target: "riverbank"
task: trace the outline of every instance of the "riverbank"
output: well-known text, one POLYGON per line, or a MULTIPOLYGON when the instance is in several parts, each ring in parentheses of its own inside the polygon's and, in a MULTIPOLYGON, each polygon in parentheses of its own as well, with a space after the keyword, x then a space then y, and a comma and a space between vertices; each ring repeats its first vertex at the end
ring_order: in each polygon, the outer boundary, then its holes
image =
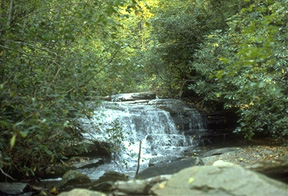
MULTIPOLYGON (((210 191, 214 195, 219 193, 227 195, 239 195, 236 191, 240 191, 242 195, 262 195, 267 191, 272 194, 276 193, 282 195, 288 190, 288 148, 287 141, 280 142, 269 139, 260 139, 249 141, 239 141, 232 145, 223 143, 203 151, 194 152, 194 155, 190 154, 185 160, 192 160, 192 158, 200 158, 202 164, 197 163, 193 166, 183 168, 174 174, 170 175, 163 173, 160 175, 148 177, 146 172, 146 178, 139 180, 118 181, 111 184, 110 191, 97 189, 96 191, 104 192, 108 195, 136 195, 134 194, 149 195, 152 193, 156 195, 166 195, 171 192, 179 194, 183 193, 187 194, 192 192, 210 196, 210 191), (242 187, 236 190, 231 190, 230 187, 242 187), (187 178, 189 186, 184 183, 187 178), (258 188, 260 192, 253 192, 258 188), (211 170, 216 171, 211 173, 211 170)), ((167 162, 165 165, 165 170, 173 170, 177 169, 183 160, 179 161, 175 161, 176 164, 171 164, 167 162)), ((162 173, 164 170, 159 170, 159 166, 153 167, 162 173)), ((77 192, 82 190, 73 189, 77 192)), ((151 174, 156 174, 152 170, 151 174)))
MULTIPOLYGON (((287 140, 280 141, 276 141, 272 139, 257 139, 259 140, 245 141, 241 141, 235 142, 235 146, 228 143, 230 142, 219 144, 218 145, 202 151, 186 152, 186 159, 195 157, 199 158, 203 161, 203 165, 197 166, 195 167, 209 166, 213 167, 212 165, 220 161, 228 162, 234 165, 238 165, 249 171, 254 171, 265 175, 275 180, 280 181, 288 185, 288 144, 287 140)), ((61 181, 54 186, 49 186, 49 182, 45 182, 34 184, 29 188, 34 187, 33 195, 40 195, 44 193, 48 195, 58 194, 62 190, 57 186, 61 181), (37 189, 42 190, 42 192, 37 193, 37 189)), ((71 189, 75 189, 80 187, 89 190, 95 182, 86 184, 76 183, 69 188, 71 189)), ((136 182, 143 186, 149 184, 150 180, 144 179, 136 182)), ((133 181, 133 179, 128 180, 126 189, 129 189, 129 187, 133 181)), ((112 188, 116 181, 111 183, 109 179, 106 180, 108 181, 103 183, 108 183, 112 188)), ((18 195, 27 195, 27 188, 23 189, 23 193, 18 195)), ((154 176, 153 179, 158 179, 164 180, 159 176, 154 176)), ((96 191, 106 192, 100 188, 96 191)), ((154 184, 158 180, 154 180, 154 184)), ((21 187, 25 187, 22 183, 21 187)), ((134 191, 132 187, 130 191, 134 191)), ((121 181, 119 181, 120 185, 121 181)))

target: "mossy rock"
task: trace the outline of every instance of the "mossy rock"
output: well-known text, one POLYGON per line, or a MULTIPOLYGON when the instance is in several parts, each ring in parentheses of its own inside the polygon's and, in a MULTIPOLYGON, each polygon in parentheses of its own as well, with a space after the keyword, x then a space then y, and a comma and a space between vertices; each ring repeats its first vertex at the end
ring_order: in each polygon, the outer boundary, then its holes
POLYGON ((111 188, 116 181, 126 181, 128 180, 128 176, 127 175, 112 171, 108 171, 96 181, 94 182, 90 188, 91 190, 95 190, 104 192, 108 192, 112 189, 111 188))
POLYGON ((62 180, 59 187, 62 188, 69 186, 77 187, 78 186, 82 184, 88 184, 92 182, 88 176, 81 173, 77 171, 73 170, 69 170, 63 175, 62 180))

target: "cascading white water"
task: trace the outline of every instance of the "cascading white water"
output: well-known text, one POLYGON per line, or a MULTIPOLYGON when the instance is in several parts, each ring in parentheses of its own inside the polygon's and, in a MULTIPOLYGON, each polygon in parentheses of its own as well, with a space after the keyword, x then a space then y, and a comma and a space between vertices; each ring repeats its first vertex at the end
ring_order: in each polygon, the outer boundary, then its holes
MULTIPOLYGON (((121 152, 115 153, 115 160, 110 163, 101 166, 88 171, 82 170, 81 172, 88 174, 90 178, 95 179, 101 176, 105 171, 110 170, 123 172, 131 175, 135 174, 137 163, 139 147, 139 142, 142 141, 141 154, 141 169, 147 168, 149 160, 154 157, 161 157, 169 155, 173 155, 174 157, 181 156, 185 148, 195 145, 191 136, 186 136, 183 131, 184 127, 176 124, 174 119, 171 116, 171 112, 158 108, 154 101, 147 102, 149 103, 133 104, 126 102, 105 102, 99 107, 95 109, 95 113, 93 119, 82 119, 82 124, 87 127, 85 128, 94 139, 107 142, 119 141, 117 137, 113 137, 121 132, 123 136, 121 144, 124 146, 119 146, 121 152), (114 129, 116 124, 120 129, 114 129)), ((201 129, 203 125, 200 114, 193 110, 189 110, 188 115, 189 125, 188 129, 201 129)), ((180 119, 184 119, 183 112, 179 111, 176 118, 180 119)), ((117 148, 118 143, 113 146, 117 148)), ((176 102, 173 100, 172 104, 176 102)))

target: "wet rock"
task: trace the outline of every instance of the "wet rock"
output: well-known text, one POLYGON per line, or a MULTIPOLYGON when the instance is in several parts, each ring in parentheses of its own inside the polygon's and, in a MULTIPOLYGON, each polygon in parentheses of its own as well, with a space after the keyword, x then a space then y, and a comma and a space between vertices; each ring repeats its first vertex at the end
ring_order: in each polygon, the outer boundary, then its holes
POLYGON ((143 92, 139 93, 126 93, 114 95, 111 96, 111 100, 114 101, 119 102, 124 101, 128 101, 143 100, 152 99, 156 99, 156 93, 150 92, 143 92))
POLYGON ((227 162, 222 160, 218 160, 214 162, 213 165, 213 166, 220 167, 229 167, 236 166, 236 164, 229 162, 227 162))
POLYGON ((86 140, 88 141, 84 141, 74 146, 73 145, 74 153, 71 155, 76 156, 87 156, 91 157, 104 156, 110 157, 110 153, 108 149, 111 147, 109 143, 108 142, 98 141, 93 141, 86 140))
POLYGON ((198 146, 193 146, 186 148, 183 153, 184 156, 189 157, 193 157, 197 156, 199 157, 202 153, 203 151, 207 151, 207 148, 206 147, 198 146))
POLYGON ((52 165, 47 168, 45 172, 46 172, 45 177, 47 178, 51 178, 60 177, 64 175, 67 171, 72 170, 87 168, 96 167, 102 164, 103 164, 103 160, 100 158, 96 158, 92 159, 89 157, 84 157, 74 156, 76 157, 72 157, 67 161, 61 163, 57 163, 52 165))
POLYGON ((155 157, 150 159, 149 162, 149 167, 160 165, 164 165, 163 164, 171 162, 176 160, 180 160, 181 158, 179 156, 167 155, 169 156, 155 157))
MULTIPOLYGON (((51 192, 47 190, 43 190, 41 191, 37 194, 35 195, 39 196, 53 196, 57 194, 55 193, 51 193, 51 192)), ((35 194, 32 195, 34 196, 35 194)))
POLYGON ((230 152, 235 152, 236 150, 236 152, 240 150, 240 148, 234 147, 227 147, 225 148, 220 148, 211 150, 204 153, 203 152, 203 156, 210 156, 219 155, 230 152))
POLYGON ((261 161, 250 165, 248 165, 244 168, 247 168, 251 170, 256 171, 274 179, 276 179, 283 182, 288 184, 288 156, 280 158, 277 159, 261 161))
POLYGON ((70 160, 61 161, 63 162, 54 163, 47 167, 44 174, 45 178, 55 178, 63 176, 67 171, 72 170, 83 168, 87 168, 96 167, 104 163, 104 162, 103 158, 99 158, 100 157, 105 157, 109 158, 110 156, 110 152, 108 151, 110 143, 109 145, 107 142, 102 142, 96 141, 92 142, 88 141, 84 141, 72 147, 74 150, 74 154, 71 154, 70 152, 65 155, 72 158, 68 159, 70 160), (89 157, 98 157, 98 158, 94 158, 92 159, 89 157))
MULTIPOLYGON (((34 186, 31 185, 27 183, 15 182, 11 183, 1 182, 0 185, 0 196, 11 196, 15 195, 20 196, 26 196, 39 195, 40 193, 44 191, 44 189, 40 187, 34 186)), ((48 196, 48 194, 45 195, 48 196)))
POLYGON ((98 100, 109 101, 111 101, 111 96, 97 96, 95 97, 90 97, 92 98, 88 97, 87 96, 88 100, 96 100, 94 99, 98 100))
POLYGON ((158 166, 150 167, 137 174, 136 178, 139 179, 145 179, 161 175, 173 174, 185 168, 197 165, 204 165, 201 159, 197 157, 191 157, 193 158, 184 159, 179 161, 175 161, 170 163, 165 163, 158 166))
POLYGON ((142 92, 140 93, 134 93, 134 95, 132 96, 135 100, 152 99, 156 99, 156 93, 152 92, 142 92))
POLYGON ((96 167, 104 163, 103 160, 104 159, 98 158, 92 158, 92 159, 89 157, 73 157, 68 161, 73 162, 74 162, 73 167, 78 168, 76 169, 80 169, 96 167))
POLYGON ((128 176, 127 175, 112 171, 108 171, 110 172, 107 172, 96 181, 92 183, 92 186, 88 189, 99 191, 105 192, 109 192, 111 189, 111 188, 116 181, 126 181, 128 180, 128 176))
POLYGON ((58 195, 59 196, 106 196, 106 194, 100 192, 88 190, 86 189, 74 189, 68 192, 63 192, 58 195))
POLYGON ((25 193, 30 191, 31 189, 30 185, 26 183, 7 183, 3 182, 3 184, 1 181, 0 186, 0 195, 17 195, 25 193))
POLYGON ((241 148, 232 147, 230 148, 223 148, 211 150, 209 151, 204 153, 200 153, 200 156, 205 165, 212 165, 215 161, 220 160, 226 160, 226 157, 231 157, 231 160, 228 161, 232 162, 231 161, 236 163, 238 161, 237 159, 238 155, 241 150, 241 148), (233 159, 235 161, 232 161, 232 157, 233 159))
POLYGON ((164 176, 159 176, 152 178, 151 178, 144 180, 136 180, 122 181, 118 181, 113 185, 111 189, 113 190, 114 195, 149 195, 149 191, 154 184, 166 181, 172 176, 170 175, 162 175, 164 176))
POLYGON ((45 174, 42 176, 45 176, 45 178, 56 178, 60 176, 63 176, 65 173, 66 172, 70 170, 76 169, 76 167, 72 166, 68 166, 70 165, 63 163, 65 164, 61 163, 56 163, 51 165, 45 169, 45 174))
POLYGON ((287 195, 287 185, 281 182, 274 180, 263 175, 246 169, 240 166, 229 166, 232 164, 220 164, 220 162, 214 165, 218 166, 197 166, 188 168, 181 171, 171 177, 168 181, 157 184, 153 186, 150 193, 161 196, 174 195, 214 195, 239 196, 268 195, 287 195))
POLYGON ((192 137, 194 137, 195 142, 197 142, 195 136, 200 137, 204 135, 208 134, 208 130, 206 128, 205 123, 205 119, 201 113, 195 109, 190 107, 183 101, 176 99, 157 99, 149 101, 148 105, 152 105, 156 107, 166 111, 170 113, 172 119, 173 119, 176 129, 182 132, 186 135, 192 137))
POLYGON ((59 187, 60 189, 64 189, 64 190, 76 187, 82 186, 84 184, 89 184, 91 181, 88 176, 83 174, 79 172, 74 170, 69 170, 71 171, 68 171, 63 175, 62 180, 59 187))

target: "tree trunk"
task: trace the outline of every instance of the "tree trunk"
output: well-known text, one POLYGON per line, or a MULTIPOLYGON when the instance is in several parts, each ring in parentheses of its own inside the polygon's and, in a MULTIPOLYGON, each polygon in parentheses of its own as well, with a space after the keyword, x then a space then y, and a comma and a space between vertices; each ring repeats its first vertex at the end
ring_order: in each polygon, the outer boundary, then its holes
MULTIPOLYGON (((7 49, 5 49, 6 45, 5 38, 6 33, 9 29, 11 25, 13 17, 14 4, 14 0, 10 0, 8 11, 8 16, 6 24, 6 25, 7 26, 3 25, 3 29, 1 29, 1 33, 3 36, 3 42, 1 43, 2 47, 2 50, 0 50, 0 57, 1 55, 0 65, 1 69, 0 70, 0 82, 3 83, 5 82, 5 59, 7 51, 7 49)), ((2 0, 1 8, 3 12, 4 13, 5 5, 5 4, 2 0)), ((2 16, 4 20, 4 15, 3 16, 2 16)))

